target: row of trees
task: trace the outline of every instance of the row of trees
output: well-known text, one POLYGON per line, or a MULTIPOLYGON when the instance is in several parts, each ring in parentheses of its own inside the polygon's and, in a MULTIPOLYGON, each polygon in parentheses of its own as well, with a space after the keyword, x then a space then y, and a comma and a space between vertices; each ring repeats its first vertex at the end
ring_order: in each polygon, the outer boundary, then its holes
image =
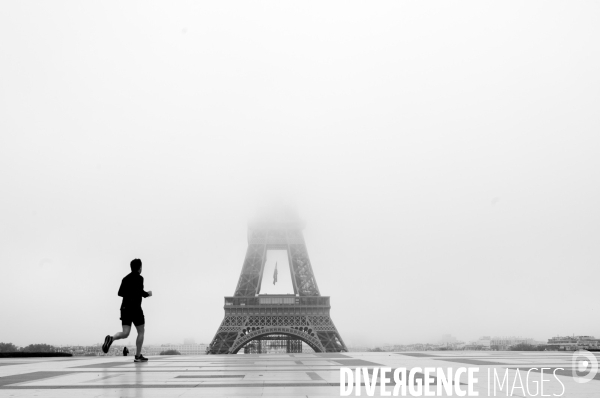
POLYGON ((159 355, 181 355, 179 351, 172 349, 168 349, 170 350, 161 351, 159 355))
POLYGON ((534 345, 523 343, 521 343, 510 347, 511 352, 512 351, 543 351, 547 348, 543 345, 534 345))
POLYGON ((6 343, 0 342, 0 352, 33 352, 37 353, 44 352, 56 352, 55 347, 47 344, 31 344, 27 346, 20 349, 12 343, 6 343))

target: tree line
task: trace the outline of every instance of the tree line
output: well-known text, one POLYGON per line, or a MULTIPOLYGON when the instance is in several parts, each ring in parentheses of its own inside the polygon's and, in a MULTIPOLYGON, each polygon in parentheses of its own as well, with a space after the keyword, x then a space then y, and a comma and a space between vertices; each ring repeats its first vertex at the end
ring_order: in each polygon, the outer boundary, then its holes
POLYGON ((0 353, 15 352, 33 352, 37 353, 44 352, 57 352, 54 346, 46 344, 31 344, 25 347, 19 348, 12 343, 6 343, 0 342, 0 353))

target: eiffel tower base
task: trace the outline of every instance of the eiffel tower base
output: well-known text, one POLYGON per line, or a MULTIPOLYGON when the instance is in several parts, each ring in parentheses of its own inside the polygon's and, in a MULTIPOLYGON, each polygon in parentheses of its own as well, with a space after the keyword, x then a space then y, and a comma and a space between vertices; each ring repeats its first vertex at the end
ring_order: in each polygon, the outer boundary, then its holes
POLYGON ((209 354, 235 354, 247 344, 253 341, 269 335, 285 335, 295 339, 301 340, 307 344, 316 352, 343 352, 347 350, 329 314, 330 310, 329 297, 324 296, 312 297, 302 297, 269 295, 268 297, 225 297, 225 316, 208 350, 209 354), (282 302, 286 301, 290 304, 270 304, 278 301, 282 302))

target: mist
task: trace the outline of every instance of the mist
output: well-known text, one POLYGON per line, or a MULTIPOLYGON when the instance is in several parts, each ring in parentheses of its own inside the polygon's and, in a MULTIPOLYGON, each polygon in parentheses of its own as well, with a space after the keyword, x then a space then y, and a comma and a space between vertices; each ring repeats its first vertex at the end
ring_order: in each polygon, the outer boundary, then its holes
MULTIPOLYGON (((282 203, 295 207, 306 224, 304 236, 321 295, 330 296, 332 320, 348 346, 432 342, 449 333, 466 342, 484 335, 532 337, 541 341, 558 334, 600 335, 594 294, 600 273, 600 157, 600 74, 598 2, 549 2, 375 3, 349 2, 314 3, 247 2, 211 3, 153 3, 6 2, 0 5, 0 281, 0 341, 18 344, 94 344, 120 329, 118 287, 133 258, 141 258, 146 289, 154 295, 144 300, 147 344, 180 343, 185 337, 209 344, 223 317, 223 297, 233 295, 247 248, 247 224, 259 209, 282 203)), ((280 278, 287 258, 276 253, 280 278)), ((268 268, 263 282, 275 288, 268 268)))

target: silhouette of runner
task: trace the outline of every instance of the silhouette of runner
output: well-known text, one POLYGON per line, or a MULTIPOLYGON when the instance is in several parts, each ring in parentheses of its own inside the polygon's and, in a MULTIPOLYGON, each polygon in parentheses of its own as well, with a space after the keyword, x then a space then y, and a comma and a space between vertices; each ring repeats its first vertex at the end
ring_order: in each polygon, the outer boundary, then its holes
POLYGON ((142 348, 145 330, 145 318, 141 307, 142 299, 153 295, 151 291, 145 292, 143 288, 144 279, 141 275, 142 269, 142 263, 140 259, 135 259, 130 262, 131 273, 123 278, 118 293, 123 299, 120 311, 123 331, 117 333, 113 336, 107 335, 102 346, 103 353, 107 353, 110 347, 115 340, 124 339, 128 337, 130 333, 132 322, 136 327, 137 331, 136 348, 136 354, 134 358, 134 362, 145 362, 149 360, 142 355, 142 348))

